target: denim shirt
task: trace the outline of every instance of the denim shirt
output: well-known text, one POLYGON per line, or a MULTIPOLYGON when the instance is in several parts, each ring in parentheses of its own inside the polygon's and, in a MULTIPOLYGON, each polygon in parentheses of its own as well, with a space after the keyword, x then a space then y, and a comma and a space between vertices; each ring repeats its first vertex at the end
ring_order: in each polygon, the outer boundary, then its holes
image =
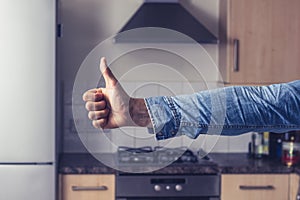
POLYGON ((234 86, 211 90, 203 91, 189 95, 182 95, 173 97, 169 96, 165 96, 145 98, 145 102, 150 116, 153 127, 152 131, 156 134, 157 140, 165 139, 181 135, 186 135, 191 138, 196 138, 201 134, 237 135, 251 131, 260 132, 267 131, 280 133, 295 130, 300 130, 300 80, 292 82, 265 86, 234 86))

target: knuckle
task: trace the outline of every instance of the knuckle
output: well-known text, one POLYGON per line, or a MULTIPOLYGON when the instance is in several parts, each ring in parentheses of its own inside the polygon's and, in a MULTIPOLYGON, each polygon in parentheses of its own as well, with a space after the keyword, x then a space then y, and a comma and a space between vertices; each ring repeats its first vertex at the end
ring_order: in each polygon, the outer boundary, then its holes
POLYGON ((106 108, 103 113, 105 117, 106 116, 109 114, 109 109, 106 108))
POLYGON ((102 105, 104 109, 106 106, 106 101, 101 101, 103 102, 102 105))
POLYGON ((102 97, 102 93, 99 93, 97 89, 93 89, 86 91, 82 96, 83 100, 86 101, 95 101, 100 98, 102 97))
POLYGON ((89 110, 89 103, 88 101, 85 105, 86 110, 89 110))
POLYGON ((94 100, 97 101, 101 100, 103 97, 101 93, 95 93, 93 97, 94 100))
POLYGON ((82 96, 83 101, 86 101, 87 97, 86 99, 86 94, 85 92, 82 96))
POLYGON ((98 112, 97 111, 96 116, 99 120, 102 116, 103 118, 102 112, 101 110, 100 112, 98 112))
POLYGON ((100 126, 97 120, 93 120, 93 122, 92 123, 95 128, 100 128, 100 126))
POLYGON ((103 118, 99 120, 100 122, 101 129, 102 128, 104 128, 106 124, 106 120, 107 119, 103 118))
POLYGON ((85 107, 87 107, 85 108, 89 111, 91 111, 93 107, 94 107, 92 102, 87 102, 85 107))
POLYGON ((105 101, 101 101, 97 103, 97 109, 100 110, 104 109, 106 104, 105 101))
POLYGON ((106 119, 104 118, 97 120, 93 120, 93 126, 96 128, 103 128, 104 127, 106 123, 106 119))
POLYGON ((91 120, 94 120, 94 112, 89 112, 88 114, 88 118, 91 120))

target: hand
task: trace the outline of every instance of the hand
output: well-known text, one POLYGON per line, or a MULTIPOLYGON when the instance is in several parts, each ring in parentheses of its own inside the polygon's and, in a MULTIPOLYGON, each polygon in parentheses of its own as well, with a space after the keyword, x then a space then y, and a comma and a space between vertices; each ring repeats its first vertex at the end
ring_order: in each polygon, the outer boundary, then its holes
POLYGON ((123 126, 134 125, 131 119, 129 112, 129 106, 130 98, 114 76, 111 71, 107 66, 105 58, 101 58, 100 69, 103 75, 106 84, 106 88, 100 88, 92 89, 84 93, 83 100, 86 101, 86 109, 89 111, 88 116, 92 121, 94 128, 100 128, 108 129, 117 128, 123 126))
POLYGON ((106 88, 98 88, 89 90, 83 94, 83 100, 86 101, 86 109, 89 111, 88 116, 92 121, 94 128, 112 129, 124 126, 133 126, 152 127, 151 121, 148 112, 144 99, 138 98, 131 98, 125 91, 114 76, 111 71, 107 66, 105 58, 102 58, 100 64, 100 69, 104 78, 106 84, 106 88))

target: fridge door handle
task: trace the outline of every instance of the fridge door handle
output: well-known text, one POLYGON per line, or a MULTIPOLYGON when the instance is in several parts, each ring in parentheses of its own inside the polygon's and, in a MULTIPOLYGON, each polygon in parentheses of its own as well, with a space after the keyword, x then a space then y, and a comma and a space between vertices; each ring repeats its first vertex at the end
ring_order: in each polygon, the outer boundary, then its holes
POLYGON ((108 187, 104 185, 100 186, 72 186, 72 191, 107 191, 108 189, 108 187))

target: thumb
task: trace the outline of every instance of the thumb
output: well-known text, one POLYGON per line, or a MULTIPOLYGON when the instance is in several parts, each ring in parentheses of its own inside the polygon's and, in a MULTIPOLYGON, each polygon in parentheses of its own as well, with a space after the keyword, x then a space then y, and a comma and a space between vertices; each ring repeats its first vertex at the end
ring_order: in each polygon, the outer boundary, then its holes
POLYGON ((100 70, 104 78, 106 85, 106 87, 111 87, 116 85, 118 81, 117 80, 109 68, 108 69, 107 63, 105 57, 102 57, 100 63, 100 70))

